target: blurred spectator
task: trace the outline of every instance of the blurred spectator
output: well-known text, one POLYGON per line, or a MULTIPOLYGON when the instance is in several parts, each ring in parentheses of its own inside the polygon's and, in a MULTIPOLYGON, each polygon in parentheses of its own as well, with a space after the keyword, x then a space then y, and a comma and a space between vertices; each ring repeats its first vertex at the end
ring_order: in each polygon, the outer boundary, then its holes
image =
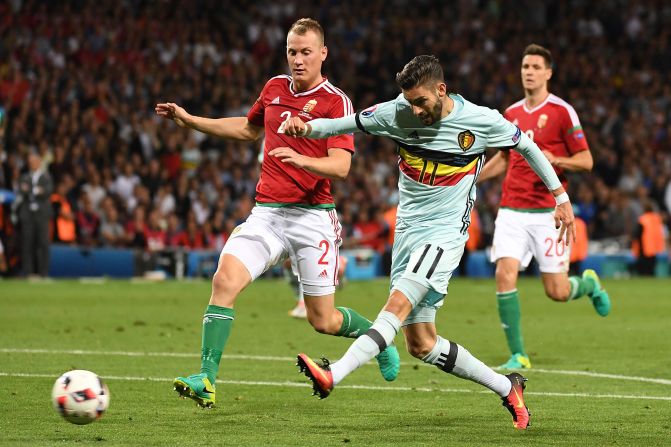
POLYGON ((654 276, 656 271, 657 255, 664 253, 666 247, 664 229, 662 218, 655 205, 649 200, 644 203, 644 213, 640 216, 632 237, 632 252, 636 260, 636 269, 639 274, 645 276, 654 276))
POLYGON ((56 190, 51 196, 51 201, 53 209, 54 221, 53 220, 52 241, 64 244, 72 244, 76 242, 76 227, 75 216, 70 203, 67 197, 67 193, 70 187, 67 177, 56 185, 56 190))
POLYGON ((77 243, 86 247, 90 247, 97 243, 99 233, 100 219, 94 208, 93 203, 86 192, 82 192, 80 199, 80 204, 79 209, 76 214, 77 234, 77 243))
POLYGON ((572 244, 570 248, 569 271, 569 275, 577 275, 581 274, 583 270, 581 264, 584 261, 588 254, 588 243, 589 245, 587 226, 585 222, 579 217, 575 218, 576 240, 572 244))
POLYGON ((104 210, 99 232, 102 245, 113 247, 122 247, 125 243, 125 231, 119 220, 118 212, 115 206, 111 205, 104 210))
POLYGON ((44 277, 48 275, 50 247, 49 233, 52 210, 50 198, 53 187, 51 178, 47 172, 42 169, 42 160, 37 153, 33 152, 28 155, 28 171, 20 177, 18 192, 18 211, 19 229, 21 237, 21 258, 23 275, 36 275, 44 277))

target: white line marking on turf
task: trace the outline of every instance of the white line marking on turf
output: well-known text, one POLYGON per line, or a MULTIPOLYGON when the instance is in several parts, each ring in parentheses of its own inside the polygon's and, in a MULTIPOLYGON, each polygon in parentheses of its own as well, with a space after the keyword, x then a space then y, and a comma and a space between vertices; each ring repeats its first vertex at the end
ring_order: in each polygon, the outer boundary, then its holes
MULTIPOLYGON (((419 387, 381 386, 357 385, 339 385, 338 389, 345 389, 379 391, 420 392, 461 393, 486 394, 492 393, 486 390, 476 391, 465 389, 437 388, 419 387)), ((570 397, 616 399, 637 399, 671 401, 671 396, 628 395, 608 394, 570 393, 546 392, 533 392, 525 391, 525 395, 529 395, 553 397, 570 397)), ((308 383, 285 381, 276 382, 266 381, 251 381, 217 380, 217 383, 232 385, 291 387, 307 388, 312 386, 308 383)), ((173 378, 160 377, 118 376, 110 376, 106 375, 101 377, 106 380, 135 381, 172 382, 173 378)), ((0 372, 0 377, 46 378, 53 378, 57 376, 53 374, 23 373, 18 373, 0 372)))
MULTIPOLYGON (((166 357, 189 358, 200 358, 200 354, 186 353, 156 352, 110 351, 76 350, 58 350, 36 349, 6 348, 0 348, 0 353, 46 354, 90 355, 118 356, 137 357, 166 357)), ((634 381, 666 385, 671 385, 671 380, 667 379, 633 376, 583 371, 538 369, 534 368, 529 371, 533 373, 558 374, 562 375, 583 376, 597 378, 634 381)), ((222 355, 222 359, 237 360, 264 361, 273 361, 290 362, 295 361, 295 357, 261 356, 230 354, 222 355)), ((401 362, 401 366, 432 366, 423 363, 415 362, 401 362)), ((496 370, 500 369, 493 367, 496 370)))

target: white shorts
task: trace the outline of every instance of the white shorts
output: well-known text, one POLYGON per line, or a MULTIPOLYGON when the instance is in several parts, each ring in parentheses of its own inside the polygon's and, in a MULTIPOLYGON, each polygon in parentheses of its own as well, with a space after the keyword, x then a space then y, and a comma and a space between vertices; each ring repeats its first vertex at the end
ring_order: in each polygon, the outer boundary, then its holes
POLYGON ((499 259, 508 257, 520 260, 520 268, 525 269, 529 264, 533 256, 538 263, 540 271, 546 273, 563 273, 568 271, 569 267, 570 247, 566 245, 564 241, 557 243, 559 230, 555 228, 554 212, 546 212, 538 213, 517 211, 501 208, 496 219, 493 241, 490 257, 491 261, 495 262, 499 259))
POLYGON ((254 280, 271 267, 289 257, 296 268, 305 294, 309 296, 321 296, 333 294, 338 281, 339 248, 341 244, 341 227, 336 211, 294 207, 284 207, 280 208, 255 206, 246 221, 235 229, 220 253, 233 255, 243 263, 254 280))

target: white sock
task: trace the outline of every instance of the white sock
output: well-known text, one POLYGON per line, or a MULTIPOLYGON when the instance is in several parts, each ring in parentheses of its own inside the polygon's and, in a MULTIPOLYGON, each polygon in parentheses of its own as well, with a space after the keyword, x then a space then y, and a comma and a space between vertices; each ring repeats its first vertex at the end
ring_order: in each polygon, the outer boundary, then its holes
POLYGON ((486 387, 503 397, 507 396, 510 392, 511 388, 511 382, 507 377, 494 371, 472 355, 467 349, 455 343, 444 339, 438 335, 436 344, 430 353, 425 356, 422 360, 427 363, 435 365, 440 369, 461 378, 470 380, 486 387))
POLYGON ((400 320, 392 312, 382 311, 378 316, 369 330, 354 341, 343 357, 331 365, 331 370, 335 386, 354 370, 372 359, 381 352, 380 347, 385 347, 392 343, 401 326, 400 320))

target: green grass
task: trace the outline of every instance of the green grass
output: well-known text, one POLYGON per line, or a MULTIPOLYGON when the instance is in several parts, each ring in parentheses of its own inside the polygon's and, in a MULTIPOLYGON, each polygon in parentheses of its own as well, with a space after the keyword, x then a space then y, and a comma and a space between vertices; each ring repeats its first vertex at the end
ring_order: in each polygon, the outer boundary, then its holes
MULTIPOLYGON (((193 402, 177 399, 170 384, 173 377, 197 371, 199 364, 201 318, 209 295, 209 281, 136 284, 112 280, 100 285, 66 281, 39 283, 0 281, 0 445, 118 445, 339 446, 423 445, 458 446, 524 446, 669 445, 671 437, 671 323, 671 280, 631 280, 606 282, 614 301, 611 317, 598 318, 588 300, 559 305, 543 297, 540 281, 527 279, 520 282, 525 340, 535 368, 528 372, 527 404, 533 412, 531 428, 524 433, 513 430, 509 415, 493 393, 425 365, 402 352, 402 371, 396 383, 384 383, 373 362, 353 374, 326 400, 313 399, 305 378, 298 374, 292 358, 301 351, 334 359, 344 352, 351 341, 315 333, 305 321, 290 319, 285 313, 293 304, 288 286, 281 281, 265 280, 253 284, 238 300, 234 327, 220 371, 216 409, 200 411, 193 402), (53 381, 64 371, 77 368, 93 370, 107 380, 111 393, 111 407, 101 420, 83 427, 66 423, 51 407, 50 394, 53 381), (612 374, 614 378, 581 375, 577 372, 612 374), (94 351, 81 355, 72 350, 94 351)), ((437 318, 439 334, 463 345, 489 365, 501 364, 508 357, 496 310, 493 281, 456 279, 450 285, 450 296, 437 318)), ((383 281, 350 283, 338 294, 337 303, 355 308, 371 318, 376 315, 386 298, 387 283, 383 281)))

